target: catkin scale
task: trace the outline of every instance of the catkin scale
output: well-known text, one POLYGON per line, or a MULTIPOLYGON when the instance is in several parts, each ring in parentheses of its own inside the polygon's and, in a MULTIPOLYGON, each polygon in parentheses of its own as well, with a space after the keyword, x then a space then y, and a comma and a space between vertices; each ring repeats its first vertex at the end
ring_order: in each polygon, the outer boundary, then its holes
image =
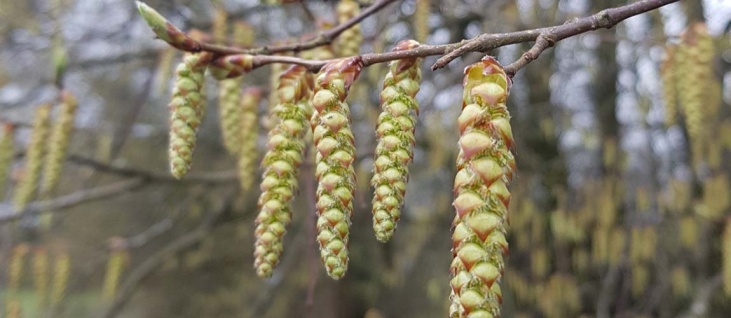
POLYGON ((456 213, 453 223, 452 247, 453 259, 450 267, 451 277, 450 317, 499 317, 502 294, 499 283, 505 266, 503 256, 508 253, 507 232, 507 209, 511 198, 507 186, 515 169, 515 162, 511 151, 513 140, 506 103, 511 81, 500 64, 493 57, 487 56, 481 61, 465 68, 463 105, 462 112, 458 119, 460 135, 457 162, 458 171, 454 183, 455 198, 453 203, 456 213))
POLYGON ((205 101, 202 95, 205 69, 211 58, 209 53, 186 55, 183 61, 176 69, 176 81, 169 107, 171 111, 169 150, 170 169, 173 176, 178 179, 182 178, 188 171, 192 163, 193 154, 196 144, 196 135, 205 111, 205 101))
MULTIPOLYGON (((378 142, 375 155, 375 170, 370 184, 376 189, 373 198, 373 227, 377 239, 382 242, 388 241, 392 236, 403 207, 406 185, 408 178, 408 165, 412 160, 415 140, 414 133, 418 111, 418 104, 415 98, 421 81, 420 59, 412 58, 395 61, 390 64, 390 70, 386 76, 380 96, 382 112, 379 117, 376 131, 378 142)), ((393 49, 396 51, 412 49, 418 47, 419 43, 411 40, 401 42, 393 49)))
POLYGON ((27 149, 24 173, 15 191, 14 198, 15 208, 18 210, 23 210, 37 192, 39 184, 44 155, 46 154, 44 146, 50 130, 49 123, 51 108, 51 104, 45 104, 36 109, 33 125, 33 130, 30 142, 27 149))
POLYGON ((309 121, 313 112, 310 101, 313 87, 313 78, 304 66, 292 66, 283 72, 279 80, 278 95, 279 103, 274 107, 270 117, 273 127, 269 132, 267 145, 268 149, 263 160, 264 171, 260 188, 262 192, 258 200, 259 213, 256 219, 256 227, 255 260, 254 265, 259 276, 263 278, 271 277, 273 270, 279 261, 282 250, 282 239, 292 218, 290 205, 298 186, 297 176, 303 157, 306 142, 305 138, 309 127, 309 121))
POLYGON ((356 157, 353 134, 350 127, 350 115, 349 106, 345 101, 349 87, 358 76, 363 66, 360 57, 331 61, 323 67, 317 78, 312 102, 314 111, 311 121, 316 154, 315 174, 318 182, 316 193, 317 227, 318 233, 317 237, 323 262, 328 275, 337 280, 344 276, 348 266, 348 249, 350 220, 353 210, 353 202, 355 183, 355 174, 353 163, 356 157))

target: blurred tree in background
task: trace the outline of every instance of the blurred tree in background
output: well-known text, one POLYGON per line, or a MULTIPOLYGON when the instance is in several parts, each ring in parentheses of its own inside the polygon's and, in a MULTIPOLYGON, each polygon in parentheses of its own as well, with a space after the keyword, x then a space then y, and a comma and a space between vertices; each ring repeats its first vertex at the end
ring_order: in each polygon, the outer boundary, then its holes
MULTIPOLYGON (((0 5, 0 314, 4 317, 439 317, 448 316, 453 185, 464 68, 484 56, 478 52, 462 55, 438 71, 428 69, 442 54, 424 57, 414 152, 401 220, 391 242, 380 244, 372 232, 371 189, 380 92, 388 67, 376 63, 364 69, 348 94, 357 156, 353 164, 357 181, 351 230, 349 270, 339 282, 327 278, 316 246, 313 151, 304 157, 290 225, 279 264, 270 279, 260 279, 254 269, 254 234, 263 159, 279 75, 287 67, 277 63, 255 69, 234 82, 203 80, 209 108, 200 125, 192 170, 179 181, 168 172, 169 104, 177 66, 185 54, 154 38, 132 1, 96 0, 3 1, 0 5), (234 114, 223 106, 226 99, 250 99, 249 115, 234 114), (29 186, 28 178, 44 181, 29 186)), ((511 247, 502 283, 503 317, 725 317, 731 295, 731 117, 731 4, 718 0, 684 0, 625 20, 617 26, 564 38, 514 75, 509 102, 517 168, 512 180, 508 243, 511 247)), ((387 4, 335 39, 332 46, 337 56, 387 52, 403 39, 414 38, 427 45, 454 43, 486 33, 497 34, 557 25, 635 1, 540 0, 386 1, 358 1, 362 13, 374 4, 387 4)), ((146 3, 193 38, 216 44, 257 48, 300 43, 353 17, 334 2, 307 1, 201 0, 168 1, 151 0, 146 3)), ((489 51, 507 66, 532 47, 535 37, 489 51)), ((315 48, 301 52, 302 57, 317 60, 328 58, 315 48)))

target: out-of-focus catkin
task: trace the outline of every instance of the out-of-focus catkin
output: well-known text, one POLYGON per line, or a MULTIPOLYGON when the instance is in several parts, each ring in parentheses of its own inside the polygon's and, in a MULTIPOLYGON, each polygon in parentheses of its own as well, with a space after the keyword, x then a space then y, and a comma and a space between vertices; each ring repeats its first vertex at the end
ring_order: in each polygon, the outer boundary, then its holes
POLYGON ((293 66, 282 73, 279 82, 278 92, 279 102, 274 108, 269 121, 274 125, 268 136, 267 150, 262 163, 264 170, 261 185, 261 193, 258 203, 260 211, 256 219, 254 265, 259 276, 263 278, 271 277, 273 270, 278 263, 283 249, 282 239, 292 218, 290 205, 298 188, 297 176, 302 160, 305 147, 305 137, 310 128, 309 121, 312 116, 313 111, 310 99, 312 95, 313 77, 304 66, 293 66))
POLYGON ((123 239, 116 238, 112 240, 111 246, 111 250, 107 264, 104 281, 102 289, 102 300, 109 302, 113 300, 115 296, 121 275, 128 261, 129 255, 126 245, 123 239))
POLYGON ((241 146, 237 164, 237 169, 242 190, 246 191, 250 189, 255 178, 256 162, 258 158, 257 143, 259 134, 258 119, 258 113, 259 103, 261 99, 261 90, 255 87, 245 89, 242 95, 240 109, 241 107, 240 134, 241 146))
POLYGON ((204 114, 205 102, 202 93, 204 82, 204 74, 206 67, 210 61, 211 55, 207 53, 186 55, 182 63, 177 66, 176 73, 177 77, 172 96, 172 100, 169 105, 171 112, 169 150, 170 169, 173 176, 178 179, 182 178, 188 171, 192 163, 193 154, 196 144, 196 135, 204 114))
MULTIPOLYGON (((372 211, 374 232, 379 241, 384 242, 390 240, 396 227, 397 222, 401 215, 408 178, 408 164, 412 161, 415 138, 414 132, 418 110, 418 105, 415 96, 419 90, 421 80, 420 59, 416 58, 397 60, 390 64, 390 69, 384 81, 383 88, 380 94, 380 100, 382 111, 378 119, 376 131, 378 142, 375 153, 375 170, 370 184, 375 188, 372 211)), ((393 51, 407 50, 418 47, 419 43, 413 40, 401 41, 393 51)))
POLYGON ((73 94, 69 91, 63 90, 60 95, 60 104, 58 108, 58 117, 52 128, 48 143, 48 152, 45 159, 43 182, 41 186, 41 192, 43 196, 48 196, 55 188, 58 184, 71 135, 74 129, 74 123, 77 106, 77 101, 73 94))
POLYGON ((731 218, 727 218, 725 223, 725 227, 723 233, 721 241, 722 257, 722 266, 723 286, 724 292, 727 298, 731 298, 731 218))
MULTIPOLYGON (((336 40, 336 45, 334 46, 338 55, 344 57, 358 55, 360 51, 360 47, 363 41, 360 25, 356 23, 356 25, 342 32, 336 40)), ((360 6, 355 0, 341 0, 338 4, 336 10, 337 10, 338 22, 342 24, 356 16, 360 13, 360 6)))
POLYGON ((507 232, 507 215, 511 194, 507 187, 515 168, 515 161, 511 151, 513 140, 506 103, 510 87, 510 79, 497 60, 487 55, 479 62, 465 68, 463 104, 462 112, 458 119, 458 125, 461 136, 459 140, 459 153, 457 159, 457 172, 454 184, 454 206, 456 213, 453 223, 452 247, 453 259, 450 269, 451 275, 450 317, 499 317, 502 298, 500 282, 505 267, 504 256, 508 253, 507 232))
POLYGON ((26 256, 30 250, 28 244, 21 243, 14 247, 10 260, 8 271, 8 291, 13 292, 17 292, 19 288, 25 266, 25 262, 26 256))
POLYGON ((323 263, 329 276, 335 279, 340 279, 345 275, 348 265, 348 247, 355 183, 355 173, 353 164, 356 157, 353 134, 351 130, 349 105, 345 101, 350 86, 358 76, 363 66, 360 56, 331 62, 323 67, 317 78, 312 102, 314 111, 311 122, 313 129, 313 140, 317 151, 315 172, 318 183, 316 194, 317 199, 316 208, 318 216, 317 225, 318 233, 317 238, 323 263))
POLYGON ((219 81, 219 108, 220 124, 224 145, 227 151, 232 154, 237 154, 241 145, 241 109, 240 98, 242 77, 226 79, 219 81))
POLYGON ((17 210, 23 210, 33 198, 38 190, 43 160, 45 153, 45 143, 48 137, 50 129, 50 124, 51 104, 44 104, 36 109, 33 125, 33 129, 30 142, 27 148, 24 172, 17 186, 14 196, 14 203, 17 210))
POLYGON ((36 298, 40 308, 47 301, 49 274, 49 262, 47 250, 43 247, 34 249, 33 256, 33 262, 32 266, 33 270, 34 283, 36 298))
POLYGON ((431 0, 416 0, 415 6, 415 10, 413 18, 413 27, 414 33, 416 40, 422 43, 425 43, 430 32, 429 27, 429 19, 431 8, 431 0))
POLYGON ((70 274, 71 261, 68 252, 63 251, 56 255, 53 268, 52 287, 51 285, 50 304, 54 307, 61 303, 61 302, 65 296, 70 274))
POLYGON ((662 91, 665 104, 665 123, 666 127, 676 124, 678 111, 677 91, 676 80, 677 76, 676 73, 678 69, 675 65, 675 56, 676 45, 667 45, 665 49, 665 56, 660 67, 660 73, 663 91, 662 91))
POLYGON ((5 194, 7 179, 10 174, 10 170, 14 156, 14 146, 15 126, 9 123, 3 123, 1 127, 0 144, 0 199, 4 198, 5 194))

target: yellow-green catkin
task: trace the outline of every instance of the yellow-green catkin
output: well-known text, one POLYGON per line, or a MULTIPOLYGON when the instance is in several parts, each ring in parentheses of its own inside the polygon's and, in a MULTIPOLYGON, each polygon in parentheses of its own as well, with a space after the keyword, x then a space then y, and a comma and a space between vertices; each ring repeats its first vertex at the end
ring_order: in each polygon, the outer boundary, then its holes
POLYGON ((722 266, 723 286, 724 292, 727 298, 731 298, 731 218, 726 218, 725 226, 721 241, 722 257, 722 266))
POLYGON ((75 117, 77 106, 77 101, 73 94, 66 90, 60 92, 60 103, 58 109, 58 117, 52 128, 48 143, 48 152, 45 159, 43 182, 41 186, 41 193, 46 198, 55 188, 58 184, 71 135, 73 133, 75 117))
POLYGON ((465 68, 463 104, 462 112, 458 119, 460 135, 454 191, 455 197, 453 205, 456 213, 453 223, 452 247, 453 259, 450 267, 451 303, 449 307, 450 317, 499 317, 502 298, 500 282, 505 267, 504 256, 508 252, 507 233, 507 213, 511 195, 508 186, 515 168, 515 161, 511 151, 513 140, 506 103, 511 81, 500 64, 493 57, 487 56, 479 62, 465 68))
POLYGON ((14 146, 15 126, 9 123, 2 123, 0 129, 1 134, 0 137, 0 199, 5 198, 6 185, 14 157, 14 146))
MULTIPOLYGON (((373 227, 377 239, 382 242, 387 242, 392 236, 403 207, 408 175, 408 164, 413 160, 413 149, 415 142, 414 132, 418 110, 418 103, 415 97, 419 90, 421 81, 420 58, 410 58, 395 61, 390 64, 390 69, 384 81, 383 88, 380 94, 380 100, 382 111, 378 119, 376 131, 378 142, 375 153, 375 171, 370 183, 375 189, 372 208, 373 216, 373 227)), ((419 43, 413 40, 401 41, 393 51, 407 50, 418 47, 419 43)))
POLYGON ((55 306, 59 305, 65 296, 70 274, 70 257, 67 252, 62 252, 55 256, 52 280, 50 299, 50 304, 55 307, 55 306))
POLYGON ((258 111, 261 98, 261 90, 255 87, 244 89, 240 103, 240 107, 242 110, 240 124, 241 127, 240 132, 241 147, 237 163, 237 169, 242 190, 246 191, 250 189, 255 179, 256 162, 258 158, 257 146, 259 125, 258 124, 258 111))
POLYGON ((111 247, 111 252, 107 264, 102 290, 102 300, 108 302, 114 300, 121 275, 128 261, 129 255, 123 240, 113 240, 113 243, 111 247), (123 243, 121 244, 114 244, 116 243, 123 243))
POLYGON ((430 32, 429 27, 428 20, 430 15, 431 7, 431 0, 415 0, 415 10, 413 18, 413 27, 414 33, 416 40, 422 43, 425 43, 430 32))
POLYGON ((204 83, 204 72, 212 56, 208 53, 188 54, 176 69, 177 78, 169 106, 171 111, 170 128, 169 153, 170 167, 172 175, 179 180, 188 172, 192 163, 193 154, 196 144, 196 135, 204 113, 205 101, 201 94, 204 83))
POLYGON ((677 120, 678 108, 676 79, 677 77, 676 72, 678 68, 674 67, 675 61, 675 52, 677 48, 675 45, 667 45, 665 49, 665 56, 660 67, 660 73, 663 91, 662 91, 665 104, 665 122, 666 128, 676 124, 677 120))
POLYGON ((270 278, 279 260, 283 249, 282 240, 292 219, 291 202, 298 188, 298 171, 303 159, 303 152, 306 144, 305 137, 310 127, 309 121, 312 116, 313 110, 310 100, 313 88, 313 78, 306 68, 302 66, 292 66, 283 72, 280 78, 278 90, 279 103, 274 108, 270 117, 273 127, 268 135, 267 150, 262 163, 264 171, 260 188, 262 192, 258 201, 259 213, 256 219, 254 263, 257 274, 263 278, 270 278))
POLYGON ((318 216, 317 223, 317 239, 320 249, 320 255, 328 275, 335 279, 340 279, 345 275, 348 265, 348 247, 355 186, 355 173, 353 164, 356 157, 353 134, 351 129, 350 110, 345 100, 350 86, 358 76, 363 67, 362 60, 358 57, 331 61, 323 67, 317 78, 312 102, 314 111, 311 121, 316 152, 316 166, 315 171, 318 182, 316 193, 317 200, 316 207, 318 216))
POLYGON ((25 262, 26 256, 30 250, 28 245, 24 243, 21 243, 14 248, 12 252, 10 259, 10 263, 8 269, 8 292, 17 292, 19 288, 25 266, 25 262))
POLYGON ((718 81, 714 79, 713 62, 714 53, 713 41, 704 23, 693 23, 683 33, 681 37, 681 43, 676 50, 674 60, 677 70, 675 70, 679 102, 684 113, 692 150, 693 163, 696 166, 705 160, 707 144, 715 127, 715 123, 719 108, 721 92, 718 81))
POLYGON ((33 125, 31 139, 26 151, 26 156, 24 172, 18 185, 14 195, 14 201, 15 207, 18 211, 22 211, 33 198, 38 190, 43 160, 45 153, 45 142, 48 137, 50 129, 49 124, 50 124, 51 104, 44 104, 36 109, 33 125))
POLYGON ((46 303, 48 291, 49 271, 49 262, 47 250, 41 247, 35 249, 33 253, 33 265, 32 263, 33 271, 34 283, 36 298, 40 308, 46 303))
MULTIPOLYGON (((360 51, 360 47, 363 41, 363 38, 361 32, 360 25, 356 23, 356 25, 342 32, 338 38, 337 37, 335 48, 338 56, 344 57, 358 55, 360 51)), ((341 0, 338 4, 336 10, 337 10, 338 22, 342 24, 356 16, 360 13, 360 6, 355 0, 341 0)))
POLYGON ((236 21, 233 26, 232 37, 231 43, 238 46, 246 47, 250 47, 254 44, 256 35, 252 26, 246 22, 240 21, 236 21))
POLYGON ((226 79, 219 81, 219 109, 220 123, 224 145, 227 151, 232 154, 237 154, 241 146, 241 113, 240 96, 242 81, 241 77, 236 78, 226 79))

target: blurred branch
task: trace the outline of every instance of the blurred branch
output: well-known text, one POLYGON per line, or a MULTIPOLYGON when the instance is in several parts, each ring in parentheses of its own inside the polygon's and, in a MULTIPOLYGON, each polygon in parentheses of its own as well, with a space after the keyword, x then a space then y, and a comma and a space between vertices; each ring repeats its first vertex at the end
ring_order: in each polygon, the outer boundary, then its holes
POLYGON ((9 204, 4 204, 0 205, 0 224, 6 223, 20 218, 24 216, 37 214, 43 211, 62 211, 67 208, 92 201, 99 200, 125 193, 143 186, 147 183, 146 179, 141 177, 137 177, 94 188, 83 190, 67 195, 44 201, 38 201, 31 204, 23 211, 17 211, 9 204))
POLYGON ((149 171, 126 167, 112 165, 98 161, 94 159, 71 154, 68 159, 71 162, 80 165, 86 166, 101 172, 111 173, 124 176, 137 177, 142 177, 150 181, 170 183, 223 183, 232 182, 237 180, 237 175, 236 171, 225 171, 190 174, 181 180, 176 179, 166 172, 161 172, 149 171))
POLYGON ((679 317, 687 318, 704 317, 707 315, 709 307, 709 303, 716 290, 722 286, 723 280, 723 275, 720 273, 711 278, 699 287, 695 297, 687 312, 679 317))
POLYGON ((224 197, 221 207, 209 213, 199 226, 190 232, 182 235, 172 241, 167 245, 149 257, 129 273, 126 278, 120 285, 119 291, 111 304, 99 317, 110 318, 116 316, 142 281, 155 271, 169 256, 196 244, 204 239, 214 227, 219 217, 231 208, 235 191, 229 191, 224 197))

